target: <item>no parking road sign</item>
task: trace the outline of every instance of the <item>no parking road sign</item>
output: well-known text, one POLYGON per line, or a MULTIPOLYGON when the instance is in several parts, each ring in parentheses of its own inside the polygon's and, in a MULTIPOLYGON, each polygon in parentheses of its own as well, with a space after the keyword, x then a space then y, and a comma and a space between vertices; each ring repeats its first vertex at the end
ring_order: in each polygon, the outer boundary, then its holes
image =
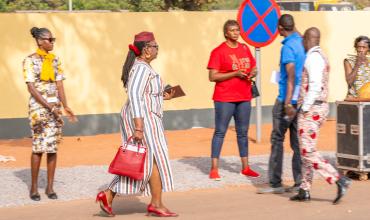
MULTIPOLYGON (((275 39, 278 33, 278 21, 280 16, 280 12, 279 7, 274 0, 245 0, 241 5, 239 9, 237 19, 239 23, 241 28, 240 33, 243 39, 249 44, 256 47, 255 53, 257 68, 258 73, 256 79, 257 86, 261 92, 261 67, 260 48, 269 44, 275 39)), ((261 100, 261 96, 256 99, 256 139, 258 143, 261 142, 262 112, 261 100)))
POLYGON ((261 47, 266 46, 272 42, 276 37, 278 33, 277 26, 278 28, 278 20, 280 16, 280 11, 279 7, 274 0, 245 0, 241 5, 239 9, 237 19, 241 27, 241 35, 244 40, 249 44, 257 48, 261 47))

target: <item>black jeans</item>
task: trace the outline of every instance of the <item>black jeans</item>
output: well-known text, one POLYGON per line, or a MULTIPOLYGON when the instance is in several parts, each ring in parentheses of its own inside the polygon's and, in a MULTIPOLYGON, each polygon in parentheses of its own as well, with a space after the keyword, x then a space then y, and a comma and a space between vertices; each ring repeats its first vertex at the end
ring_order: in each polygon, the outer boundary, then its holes
POLYGON ((276 100, 272 111, 273 117, 273 128, 271 136, 271 153, 269 161, 269 182, 271 187, 278 187, 282 186, 282 180, 281 178, 282 174, 283 158, 284 148, 283 144, 286 132, 289 128, 290 134, 290 144, 293 151, 292 165, 293 175, 294 180, 296 185, 300 185, 302 176, 301 173, 301 161, 299 145, 298 137, 297 132, 297 117, 290 121, 284 119, 285 114, 284 109, 284 103, 276 100))

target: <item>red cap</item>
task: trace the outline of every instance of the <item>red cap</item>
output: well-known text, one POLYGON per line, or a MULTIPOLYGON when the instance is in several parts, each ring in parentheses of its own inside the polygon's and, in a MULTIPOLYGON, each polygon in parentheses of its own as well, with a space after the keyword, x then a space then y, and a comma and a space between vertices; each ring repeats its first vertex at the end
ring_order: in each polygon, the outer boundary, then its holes
POLYGON ((142 41, 146 42, 153 41, 155 40, 154 36, 152 32, 141 32, 135 35, 134 43, 135 42, 142 41))

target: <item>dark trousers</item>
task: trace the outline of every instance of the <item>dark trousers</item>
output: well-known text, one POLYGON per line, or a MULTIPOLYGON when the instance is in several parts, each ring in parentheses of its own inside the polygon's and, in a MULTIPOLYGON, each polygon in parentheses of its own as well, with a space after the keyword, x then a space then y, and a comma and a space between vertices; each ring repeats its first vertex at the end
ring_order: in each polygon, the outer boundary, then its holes
POLYGON ((235 127, 237 135, 237 142, 238 144, 240 157, 248 157, 248 134, 250 117, 251 109, 251 104, 248 100, 244 102, 214 102, 215 108, 215 131, 212 140, 212 147, 211 158, 219 158, 224 140, 225 135, 229 125, 231 118, 234 117, 235 123, 235 127))
POLYGON ((292 165, 293 177, 296 185, 300 185, 302 176, 301 173, 301 161, 297 131, 297 116, 291 121, 284 119, 285 114, 284 109, 284 103, 276 100, 272 111, 273 117, 273 128, 271 136, 271 153, 269 161, 269 180, 270 186, 274 187, 278 187, 282 186, 282 182, 281 175, 282 177, 283 160, 284 148, 283 144, 286 132, 289 128, 290 134, 290 145, 293 151, 292 165))

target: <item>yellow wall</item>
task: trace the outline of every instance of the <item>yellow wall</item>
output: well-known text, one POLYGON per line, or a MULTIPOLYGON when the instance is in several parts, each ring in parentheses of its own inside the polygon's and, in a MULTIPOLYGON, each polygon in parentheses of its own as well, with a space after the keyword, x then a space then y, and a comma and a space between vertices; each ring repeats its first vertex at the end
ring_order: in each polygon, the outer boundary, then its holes
MULTIPOLYGON (((181 84, 188 96, 165 103, 167 110, 179 110, 197 108, 213 108, 211 97, 213 90, 213 83, 208 82, 208 75, 206 67, 210 51, 223 41, 222 26, 225 20, 236 18, 236 12, 172 12, 166 13, 58 13, 0 14, 0 25, 2 32, 0 39, 1 46, 0 55, 0 118, 18 118, 27 116, 27 101, 29 96, 22 77, 21 66, 23 58, 34 51, 36 47, 35 43, 29 32, 32 26, 47 27, 51 30, 57 39, 54 52, 62 58, 67 78, 65 86, 69 104, 77 114, 88 114, 115 113, 119 111, 126 98, 120 79, 122 65, 128 49, 128 44, 132 42, 134 34, 144 30, 153 31, 160 46, 158 59, 154 61, 152 65, 163 77, 166 82, 172 85, 181 84)), ((364 22, 370 18, 370 11, 356 11, 354 12, 297 12, 293 13, 298 28, 302 33, 307 27, 316 26, 322 30, 322 46, 328 56, 331 63, 330 94, 330 102, 345 97, 346 89, 342 62, 347 53, 353 53, 353 41, 359 34, 370 36, 370 30, 364 22)), ((262 105, 272 105, 277 94, 277 87, 269 82, 271 70, 278 69, 281 36, 274 43, 267 47, 262 49, 262 105)))

